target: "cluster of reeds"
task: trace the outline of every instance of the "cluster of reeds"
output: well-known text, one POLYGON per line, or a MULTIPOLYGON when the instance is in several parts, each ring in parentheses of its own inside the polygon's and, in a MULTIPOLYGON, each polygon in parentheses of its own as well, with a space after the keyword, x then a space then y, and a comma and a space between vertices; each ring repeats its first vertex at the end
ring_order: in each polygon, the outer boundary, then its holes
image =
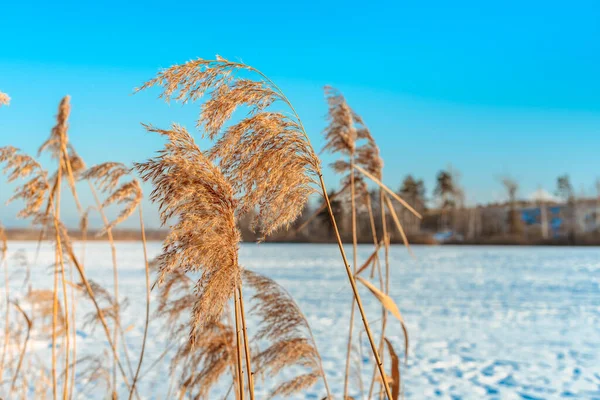
POLYGON ((104 332, 112 354, 113 366, 112 378, 106 382, 114 397, 123 382, 133 392, 137 375, 126 372, 121 361, 122 354, 129 360, 126 346, 120 353, 117 340, 125 336, 120 321, 122 299, 118 295, 117 269, 113 243, 110 230, 139 208, 143 241, 143 223, 140 205, 142 195, 138 180, 128 177, 129 169, 121 165, 110 163, 86 169, 85 165, 69 141, 68 120, 70 113, 70 99, 68 95, 60 102, 55 124, 48 138, 39 148, 38 156, 49 155, 56 165, 56 171, 49 172, 34 158, 11 146, 0 147, 0 160, 9 181, 25 181, 18 185, 9 201, 21 200, 24 206, 17 216, 30 220, 41 232, 38 243, 38 254, 43 239, 48 239, 54 243, 55 255, 50 272, 53 284, 53 290, 32 289, 31 284, 22 300, 32 309, 26 312, 10 295, 8 263, 5 259, 6 243, 2 248, 2 262, 5 268, 6 316, 2 363, 0 367, 0 392, 11 398, 30 393, 30 383, 35 382, 35 393, 41 397, 73 398, 87 386, 75 381, 96 380, 99 371, 89 365, 99 365, 105 354, 77 358, 77 324, 100 325, 104 332), (83 265, 88 214, 95 210, 102 216, 113 253, 115 277, 114 295, 88 278, 83 265), (81 254, 77 255, 68 231, 61 219, 63 186, 71 193, 80 216, 83 235, 81 254), (30 331, 34 334, 50 336, 52 352, 49 364, 35 359, 35 354, 27 357, 27 361, 39 367, 25 371, 21 368, 27 353, 27 343, 30 331), (97 201, 96 207, 84 208, 79 199, 77 186, 79 181, 87 181, 97 201), (24 329, 11 329, 10 303, 27 323, 27 336, 22 340, 18 335, 24 329), (116 221, 108 222, 104 209, 112 204, 123 204, 123 209, 116 221), (78 297, 89 299, 94 310, 90 315, 77 315, 78 297), (99 181, 101 190, 107 194, 103 203, 99 201, 92 181, 99 181), (16 368, 10 361, 13 349, 21 349, 16 368), (1 378, 6 373, 12 373, 11 384, 8 389, 1 378), (120 371, 122 383, 118 382, 116 370, 120 371), (36 380, 37 373, 45 379, 36 380))
MULTIPOLYGON (((355 333, 355 313, 358 309, 373 360, 373 372, 368 395, 398 399, 401 391, 399 358, 386 334, 389 312, 399 320, 405 336, 405 352, 408 352, 408 337, 401 314, 389 295, 390 277, 388 211, 408 247, 407 241, 390 196, 415 213, 419 214, 381 182, 383 165, 377 145, 367 126, 335 89, 325 88, 329 112, 325 150, 342 155, 332 168, 343 175, 340 191, 329 197, 323 178, 321 165, 297 112, 280 88, 260 71, 245 64, 218 57, 213 60, 197 59, 162 71, 136 91, 161 87, 160 98, 184 102, 202 101, 197 127, 213 144, 202 151, 187 130, 176 123, 166 129, 143 125, 147 131, 165 136, 166 142, 156 157, 133 165, 140 177, 154 186, 149 198, 158 205, 161 221, 170 228, 159 256, 148 266, 141 206, 142 194, 140 185, 123 164, 108 162, 87 169, 68 139, 69 97, 60 102, 56 125, 40 150, 56 160, 56 171, 50 175, 37 160, 12 147, 0 148, 0 163, 4 164, 9 181, 25 179, 11 200, 22 199, 25 208, 18 214, 41 228, 40 243, 47 235, 54 243, 53 290, 29 290, 27 298, 34 307, 29 315, 15 302, 15 311, 23 315, 18 323, 27 325, 26 338, 13 338, 23 344, 16 369, 3 367, 12 324, 6 312, 4 349, 0 377, 5 370, 13 373, 9 396, 20 389, 26 395, 31 377, 20 371, 30 330, 39 329, 52 337, 51 367, 39 374, 50 377, 38 392, 51 391, 53 398, 72 398, 88 386, 75 379, 103 384, 116 399, 124 390, 131 399, 137 393, 150 320, 168 327, 172 341, 150 368, 170 356, 171 381, 168 396, 213 399, 219 383, 230 389, 219 396, 254 399, 256 381, 268 382, 271 397, 285 397, 299 393, 322 381, 327 400, 338 397, 331 392, 319 352, 307 319, 286 290, 269 278, 244 268, 239 262, 240 231, 237 225, 241 218, 251 218, 261 240, 280 229, 287 229, 302 213, 311 193, 322 194, 352 294, 343 398, 350 398, 353 342, 363 336, 355 333), (146 315, 141 352, 135 373, 127 345, 121 315, 128 302, 119 293, 118 269, 113 228, 139 210, 146 279, 146 315), (113 291, 107 289, 88 278, 84 267, 85 233, 81 256, 77 256, 68 231, 61 221, 61 187, 67 186, 80 214, 82 232, 86 232, 89 212, 99 212, 110 247, 113 267, 113 291), (353 261, 348 261, 330 201, 335 195, 347 199, 352 213, 353 261), (99 327, 104 333, 109 347, 95 356, 77 357, 76 324, 99 327), (356 214, 369 212, 374 250, 369 258, 358 265, 356 214), (379 341, 370 328, 357 283, 362 284, 383 306, 379 341), (383 232, 377 232, 368 180, 378 185, 383 232), (96 203, 86 208, 80 202, 77 190, 80 181, 86 181, 96 203), (154 286, 158 303, 154 319, 150 315, 150 268, 156 275, 154 286), (90 300, 94 311, 82 316, 77 314, 76 295, 90 300), (104 209, 115 204, 122 205, 120 214, 111 222, 104 209), (290 378, 279 380, 279 373, 292 366, 301 372, 290 378), (391 373, 386 373, 383 354, 387 345, 391 373), (236 109, 247 112, 243 118, 233 118, 236 109), (379 255, 382 248, 386 254, 382 262, 379 255), (244 300, 245 288, 252 294, 244 300), (377 274, 378 284, 370 282, 377 274)), ((11 301, 6 275, 6 305, 11 301)), ((2 262, 5 266, 6 245, 2 246, 2 262)))

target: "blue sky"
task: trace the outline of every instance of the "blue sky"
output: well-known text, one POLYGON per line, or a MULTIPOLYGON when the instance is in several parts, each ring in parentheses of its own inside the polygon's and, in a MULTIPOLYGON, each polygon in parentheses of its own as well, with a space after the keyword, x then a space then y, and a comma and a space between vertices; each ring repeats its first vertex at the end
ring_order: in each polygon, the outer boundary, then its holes
MULTIPOLYGON (((380 145, 385 163, 385 182, 396 189, 407 172, 424 179, 430 194, 438 171, 450 164, 461 173, 461 182, 471 203, 504 199, 498 177, 509 174, 520 182, 522 197, 542 186, 552 192, 558 174, 569 173, 577 191, 592 193, 596 178, 600 176, 600 4, 592 1, 416 2, 355 2, 351 1, 287 2, 148 2, 69 2, 1 2, 0 8, 3 36, 0 42, 0 90, 11 94, 12 106, 0 109, 0 145, 12 144, 32 153, 48 134, 61 96, 72 95, 71 140, 89 165, 108 160, 131 162, 144 160, 161 146, 161 139, 144 133, 140 121, 166 127, 173 120, 192 127, 198 106, 167 105, 156 99, 156 91, 131 96, 132 89, 153 76, 158 69, 198 57, 210 58, 216 54, 241 60, 262 70, 279 84, 298 109, 316 148, 320 148, 326 108, 321 88, 328 83, 343 91, 352 107, 364 118, 380 145)), ((16 224, 13 216, 16 206, 0 206, 0 220, 9 225, 16 224)), ((1 181, 0 201, 5 202, 12 187, 1 181)), ((328 171, 325 178, 329 186, 336 186, 338 178, 328 171)), ((149 225, 157 221, 149 210, 149 225)), ((67 219, 76 220, 67 206, 67 219)))

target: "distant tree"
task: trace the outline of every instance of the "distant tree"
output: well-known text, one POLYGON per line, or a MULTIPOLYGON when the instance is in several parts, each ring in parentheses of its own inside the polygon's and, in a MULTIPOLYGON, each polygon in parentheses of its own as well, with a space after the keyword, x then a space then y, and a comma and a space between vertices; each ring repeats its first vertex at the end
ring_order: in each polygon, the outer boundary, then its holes
POLYGON ((426 202, 424 181, 420 180, 415 180, 412 175, 408 174, 405 178, 399 191, 399 195, 407 201, 416 209, 420 211, 426 209, 425 201, 426 202))
POLYGON ((572 202, 574 199, 574 190, 568 175, 562 175, 557 178, 557 186, 556 193, 559 197, 568 202, 572 202))
POLYGON ((576 207, 575 194, 569 176, 566 174, 561 176, 557 177, 557 182, 556 195, 558 196, 566 202, 565 213, 565 224, 568 235, 571 241, 575 240, 576 228, 576 207))
POLYGON ((444 229, 448 227, 447 215, 447 211, 455 208, 456 204, 455 197, 456 189, 452 173, 443 169, 437 174, 436 181, 436 186, 434 190, 434 196, 438 198, 441 211, 440 228, 444 229))
POLYGON ((523 230, 523 225, 520 213, 517 209, 517 201, 518 183, 513 179, 509 177, 502 178, 502 183, 507 193, 509 201, 508 223, 510 232, 511 234, 516 235, 521 234, 523 230))
MULTIPOLYGON (((422 180, 417 180, 411 175, 407 175, 404 179, 398 194, 420 213, 424 212, 426 208, 425 186, 422 180)), ((417 233, 420 229, 421 220, 413 215, 407 209, 403 208, 400 211, 402 220, 406 223, 407 231, 411 233, 417 233)))
POLYGON ((454 180, 452 175, 449 171, 442 170, 437 174, 436 181, 436 186, 434 191, 434 195, 440 200, 440 206, 442 209, 446 208, 450 208, 454 207, 455 203, 454 199, 453 199, 456 187, 455 189, 454 180))

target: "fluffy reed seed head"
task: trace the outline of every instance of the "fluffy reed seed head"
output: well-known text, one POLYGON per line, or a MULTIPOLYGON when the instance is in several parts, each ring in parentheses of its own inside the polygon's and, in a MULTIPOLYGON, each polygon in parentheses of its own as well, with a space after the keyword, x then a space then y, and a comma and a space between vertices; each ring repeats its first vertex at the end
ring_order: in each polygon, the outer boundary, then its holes
POLYGON ((162 318, 170 330, 169 334, 172 341, 179 342, 175 355, 172 359, 170 367, 172 371, 180 371, 180 385, 186 388, 187 393, 191 393, 193 398, 207 398, 211 389, 227 371, 228 366, 233 373, 235 370, 235 337, 233 328, 222 317, 219 322, 205 325, 195 331, 195 337, 191 340, 181 340, 181 333, 190 332, 189 326, 194 324, 188 317, 182 324, 182 318, 193 308, 196 301, 196 296, 193 292, 194 283, 185 273, 175 270, 168 274, 158 290, 158 305, 155 316, 162 318))
POLYGON ((8 146, 0 148, 0 164, 4 164, 3 172, 7 175, 8 183, 18 179, 29 178, 26 182, 16 188, 14 194, 8 201, 9 203, 15 200, 21 200, 25 203, 23 208, 17 215, 21 218, 26 218, 35 215, 40 209, 50 189, 47 177, 47 173, 36 160, 28 155, 21 153, 20 150, 11 146, 8 146))
POLYGON ((358 134, 355 125, 354 113, 345 100, 344 96, 336 89, 329 86, 325 86, 324 90, 329 109, 327 118, 328 124, 324 131, 326 143, 322 151, 339 152, 350 156, 354 154, 358 134))
POLYGON ((184 102, 197 100, 206 95, 209 99, 202 105, 198 125, 211 139, 219 139, 209 153, 209 157, 219 164, 225 177, 232 183, 236 196, 240 202, 240 215, 258 208, 253 225, 261 234, 261 239, 282 227, 287 227, 300 215, 309 195, 314 191, 314 177, 319 171, 319 161, 309 143, 299 120, 289 117, 282 113, 267 110, 277 101, 292 106, 283 94, 270 80, 253 68, 241 63, 232 62, 217 56, 216 60, 196 60, 161 71, 156 78, 143 85, 139 90, 160 85, 163 89, 161 96, 168 101, 172 99, 184 102), (236 109, 243 106, 248 109, 247 117, 227 128, 223 128, 236 109), (253 71, 261 76, 257 81, 238 77, 253 71))
POLYGON ((170 130, 162 130, 149 126, 145 126, 149 131, 158 133, 167 137, 168 141, 157 157, 135 165, 143 180, 152 182, 154 189, 149 198, 158 204, 162 223, 167 224, 172 218, 176 220, 164 242, 162 254, 158 257, 159 267, 159 282, 163 282, 166 275, 172 271, 186 272, 191 271, 201 271, 201 276, 196 285, 198 296, 193 309, 191 339, 196 338, 195 331, 203 325, 218 322, 228 300, 233 294, 234 290, 240 279, 240 269, 238 265, 238 245, 241 239, 236 224, 235 212, 237 204, 232 186, 218 168, 200 151, 187 131, 178 125, 173 125, 170 130))
MULTIPOLYGON (((383 161, 380 156, 378 147, 373 137, 361 117, 349 107, 343 95, 336 89, 326 86, 324 90, 329 109, 328 118, 328 125, 324 131, 326 142, 323 151, 343 154, 343 158, 331 164, 335 172, 344 175, 341 180, 341 186, 349 185, 351 181, 352 162, 360 166, 379 179, 381 179, 383 166, 383 161)), ((358 205, 362 207, 366 206, 366 196, 368 196, 368 188, 361 174, 355 172, 354 176, 355 188, 355 197, 358 201, 358 205)), ((349 193, 343 199, 347 205, 351 197, 349 193)))
POLYGON ((132 170, 121 163, 115 162, 107 162, 92 167, 81 174, 81 179, 89 180, 95 183, 102 192, 108 195, 100 207, 105 208, 113 204, 122 204, 124 206, 119 215, 98 233, 99 236, 103 234, 108 230, 113 228, 131 216, 135 211, 141 202, 143 196, 141 187, 137 179, 126 182, 119 185, 123 177, 128 176, 132 170))
POLYGON ((107 162, 93 166, 88 169, 81 175, 81 179, 94 181, 100 190, 104 192, 108 192, 115 189, 123 177, 128 175, 131 169, 127 167, 124 164, 116 162, 107 162))
POLYGON ((312 337, 309 325, 304 315, 289 293, 282 287, 271 279, 251 271, 245 270, 243 274, 244 281, 254 289, 254 294, 251 299, 253 306, 250 312, 260 318, 259 329, 254 340, 266 340, 270 343, 268 347, 254 356, 258 371, 271 378, 287 367, 298 366, 305 367, 309 371, 296 376, 280 384, 272 391, 271 396, 289 396, 312 387, 319 379, 323 378, 320 368, 320 356, 312 337))
POLYGON ((3 105, 8 106, 10 103, 10 98, 6 93, 0 92, 0 107, 3 105))
POLYGON ((191 341, 185 341, 178 349, 172 361, 172 367, 179 367, 182 372, 180 384, 194 399, 210 399, 210 391, 228 371, 234 371, 236 356, 235 331, 229 324, 219 322, 205 326, 196 333, 196 338, 191 341))
POLYGON ((67 134, 68 128, 68 120, 71 108, 70 103, 70 96, 66 95, 60 102, 56 119, 56 124, 52 129, 49 138, 42 144, 38 150, 38 156, 45 151, 49 151, 52 156, 58 159, 62 153, 63 146, 68 142, 67 134))

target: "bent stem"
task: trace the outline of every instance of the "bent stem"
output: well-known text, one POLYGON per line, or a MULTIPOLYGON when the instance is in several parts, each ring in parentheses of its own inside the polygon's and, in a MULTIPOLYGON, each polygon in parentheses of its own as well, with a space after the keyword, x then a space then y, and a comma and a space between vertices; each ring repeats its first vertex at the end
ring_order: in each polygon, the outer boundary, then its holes
POLYGON ((19 375, 22 364, 26 351, 28 342, 30 337, 30 333, 32 325, 32 323, 30 319, 21 307, 20 307, 17 302, 13 303, 18 310, 24 317, 26 319, 27 329, 26 337, 24 343, 23 347, 21 351, 16 369, 15 374, 12 381, 11 386, 9 393, 11 395, 14 390, 17 379, 19 375))

